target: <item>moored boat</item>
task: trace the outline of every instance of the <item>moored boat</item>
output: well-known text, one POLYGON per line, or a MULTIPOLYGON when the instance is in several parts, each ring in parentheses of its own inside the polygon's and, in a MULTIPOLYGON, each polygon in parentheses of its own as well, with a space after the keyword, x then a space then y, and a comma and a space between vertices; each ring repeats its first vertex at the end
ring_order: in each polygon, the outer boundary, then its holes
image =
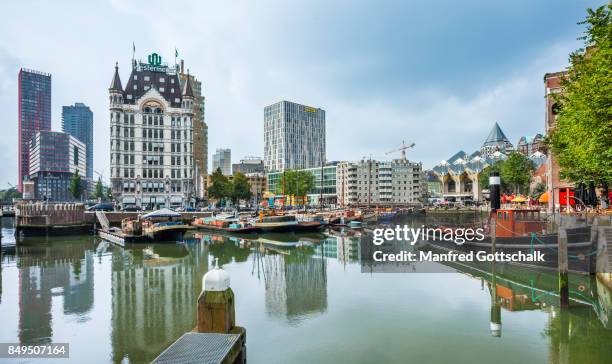
MULTIPOLYGON (((492 224, 485 225, 478 239, 466 239, 465 233, 470 228, 437 226, 424 228, 425 244, 431 248, 446 251, 450 250, 460 252, 483 251, 489 253, 498 252, 511 254, 521 252, 526 254, 541 253, 543 257, 543 261, 517 264, 536 267, 553 269, 557 267, 558 260, 558 232, 547 230, 547 222, 540 218, 540 211, 536 209, 501 209, 492 214, 490 222, 495 224, 495 229, 492 229, 492 224), (449 239, 443 238, 446 234, 455 238, 449 239), (457 235, 461 240, 458 244, 457 235), (493 241, 495 241, 495 247, 493 250, 493 241)), ((591 228, 585 226, 566 229, 569 261, 569 269, 578 272, 588 272, 592 268, 594 255, 597 251, 590 240, 591 228)), ((470 230, 476 231, 476 227, 470 230)))
POLYGON ((183 237, 185 232, 190 229, 189 225, 183 223, 181 219, 181 214, 169 209, 161 209, 144 215, 142 217, 142 233, 151 240, 156 241, 174 241, 181 240, 183 237))
POLYGON ((293 215, 281 215, 277 216, 262 216, 259 220, 254 222, 254 226, 258 227, 261 231, 266 232, 273 232, 292 231, 294 227, 298 225, 298 219, 293 215))

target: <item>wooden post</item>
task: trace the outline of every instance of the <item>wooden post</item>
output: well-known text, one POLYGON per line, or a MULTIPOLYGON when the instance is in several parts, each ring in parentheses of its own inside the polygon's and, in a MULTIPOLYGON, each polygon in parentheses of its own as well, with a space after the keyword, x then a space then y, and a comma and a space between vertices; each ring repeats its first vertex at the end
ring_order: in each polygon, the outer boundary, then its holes
POLYGON ((590 275, 595 275, 597 272, 597 260, 599 247, 598 244, 598 220, 599 219, 595 218, 591 227, 590 238, 590 245, 589 254, 586 258, 588 262, 588 271, 590 275))
POLYGON ((218 263, 218 259, 216 259, 216 267, 204 275, 202 291, 198 299, 197 318, 197 331, 201 333, 229 333, 235 326, 235 317, 234 294, 230 286, 230 282, 229 275, 224 270, 219 268, 218 263))
POLYGON ((559 285, 560 307, 563 308, 569 308, 569 288, 568 265, 568 247, 567 232, 565 227, 560 226, 558 234, 558 265, 559 285))

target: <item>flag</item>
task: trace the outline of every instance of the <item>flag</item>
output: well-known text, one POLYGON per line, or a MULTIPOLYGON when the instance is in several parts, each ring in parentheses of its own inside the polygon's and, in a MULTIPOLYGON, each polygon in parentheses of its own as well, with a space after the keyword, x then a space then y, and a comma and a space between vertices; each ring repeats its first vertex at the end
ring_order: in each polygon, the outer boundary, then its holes
POLYGON ((133 52, 135 52, 135 42, 133 42, 133 52))
POLYGON ((175 50, 175 57, 178 57, 178 51, 176 47, 175 50))

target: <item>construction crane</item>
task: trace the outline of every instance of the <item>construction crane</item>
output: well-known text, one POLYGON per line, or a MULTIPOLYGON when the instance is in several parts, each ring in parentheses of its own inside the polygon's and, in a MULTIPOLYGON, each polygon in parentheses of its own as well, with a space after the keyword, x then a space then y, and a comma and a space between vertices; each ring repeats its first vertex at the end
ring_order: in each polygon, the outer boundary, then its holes
POLYGON ((96 173, 99 177, 100 180, 104 180, 104 171, 103 169, 101 173, 95 170, 94 169, 94 173, 96 173))
POLYGON ((401 159, 406 159, 406 150, 414 147, 415 145, 415 143, 411 143, 410 145, 406 145, 405 141, 402 141, 402 147, 398 149, 387 152, 386 155, 393 153, 400 152, 402 153, 401 159))

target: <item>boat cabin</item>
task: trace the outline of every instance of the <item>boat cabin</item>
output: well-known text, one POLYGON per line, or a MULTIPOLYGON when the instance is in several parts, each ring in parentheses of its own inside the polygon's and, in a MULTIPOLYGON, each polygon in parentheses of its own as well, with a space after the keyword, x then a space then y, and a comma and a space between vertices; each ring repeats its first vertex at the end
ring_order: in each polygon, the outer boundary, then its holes
POLYGON ((496 237, 507 237, 528 236, 532 233, 542 233, 546 228, 546 221, 541 218, 539 209, 499 209, 494 216, 496 220, 496 237))

